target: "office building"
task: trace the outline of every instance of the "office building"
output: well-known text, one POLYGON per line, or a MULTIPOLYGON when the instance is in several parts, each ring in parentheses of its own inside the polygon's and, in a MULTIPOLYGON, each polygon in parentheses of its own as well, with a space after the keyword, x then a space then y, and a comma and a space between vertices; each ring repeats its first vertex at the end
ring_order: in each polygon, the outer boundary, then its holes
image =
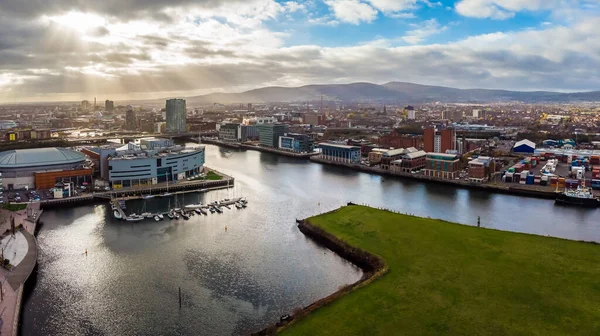
POLYGON ((33 149, 24 149, 4 151, 0 153, 0 172, 2 176, 4 185, 10 190, 15 189, 35 188, 42 189, 53 188, 57 182, 63 181, 74 182, 78 187, 86 182, 91 184, 93 171, 91 161, 88 161, 83 153, 65 148, 35 148, 33 149))
POLYGON ((133 131, 137 129, 137 122, 135 113, 132 107, 130 105, 128 109, 126 112, 125 125, 125 129, 133 131))
POLYGON ((488 179, 488 175, 494 172, 494 168, 493 159, 489 157, 485 156, 480 156, 468 162, 469 167, 468 178, 469 176, 469 181, 479 183, 483 182, 488 179))
POLYGON ((170 99, 166 101, 166 128, 167 132, 177 132, 181 133, 187 131, 186 126, 186 101, 183 99, 170 99))
POLYGON ((458 122, 462 120, 463 118, 463 112, 459 110, 453 110, 449 111, 443 111, 442 114, 442 119, 446 120, 450 120, 454 122, 458 122))
POLYGON ((159 134, 165 132, 166 128, 166 122, 155 122, 154 124, 154 128, 153 132, 157 134, 159 134))
POLYGON ((155 140, 148 140, 148 142, 139 146, 131 143, 122 147, 117 149, 115 155, 108 158, 109 181, 113 188, 119 188, 146 185, 150 185, 167 181, 185 180, 187 178, 198 175, 202 172, 205 161, 205 147, 191 148, 187 148, 180 146, 173 146, 161 147, 170 144, 161 142, 159 138, 155 140), (150 149, 144 149, 145 146, 150 149))
POLYGON ((457 150, 457 145, 456 132, 454 128, 450 128, 441 130, 437 130, 434 128, 428 128, 424 130, 423 142, 424 144, 424 151, 428 153, 434 152, 437 153, 446 153, 449 149, 450 151, 457 150))
POLYGON ((114 101, 106 100, 105 103, 105 111, 108 112, 112 113, 114 110, 114 101))
POLYGON ((319 157, 326 160, 340 162, 356 164, 360 162, 361 154, 361 148, 357 146, 352 146, 336 144, 328 143, 322 143, 318 145, 321 150, 319 157))
POLYGON ((288 125, 282 124, 260 124, 256 126, 258 127, 260 145, 267 147, 278 148, 279 144, 279 137, 284 135, 288 129, 288 125))
POLYGON ((305 124, 309 124, 314 126, 323 125, 325 124, 325 116, 321 114, 309 113, 307 113, 303 115, 303 123, 305 124))
POLYGON ((414 107, 412 106, 407 106, 405 109, 407 115, 407 119, 411 120, 415 120, 416 118, 416 111, 414 107))
POLYGON ((399 159, 391 162, 390 165, 390 170, 396 172, 409 173, 417 171, 425 168, 426 162, 426 157, 427 153, 423 151, 416 150, 415 148, 410 148, 406 150, 405 149, 405 153, 401 155, 399 159))
POLYGON ((300 153, 310 153, 314 151, 314 144, 313 139, 309 136, 305 134, 287 133, 283 136, 279 136, 279 148, 282 149, 300 153))
POLYGON ((218 132, 218 139, 227 142, 237 142, 241 140, 241 125, 237 123, 227 123, 221 125, 218 132))
POLYGON ((458 154, 434 153, 427 153, 426 158, 425 170, 424 171, 425 176, 435 177, 447 179, 454 179, 458 176, 460 169, 460 162, 458 154))
POLYGON ((85 100, 83 100, 80 105, 81 110, 86 111, 87 111, 91 109, 91 105, 89 101, 85 100))

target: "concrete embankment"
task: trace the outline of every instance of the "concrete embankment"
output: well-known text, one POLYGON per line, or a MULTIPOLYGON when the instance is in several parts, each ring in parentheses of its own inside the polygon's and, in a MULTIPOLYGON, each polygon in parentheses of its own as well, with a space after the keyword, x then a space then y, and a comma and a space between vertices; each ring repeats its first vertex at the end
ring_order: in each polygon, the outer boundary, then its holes
POLYGON ((341 297, 353 291, 370 283, 388 272, 389 268, 383 259, 376 255, 374 255, 350 245, 324 230, 311 224, 308 219, 303 220, 298 220, 298 228, 303 234, 312 239, 320 245, 331 250, 343 258, 351 262, 363 271, 363 275, 361 279, 355 283, 344 286, 334 293, 300 309, 296 310, 291 314, 282 316, 278 322, 252 334, 254 336, 273 335, 292 324, 301 318, 341 297))
POLYGON ((203 139, 202 142, 206 144, 211 144, 226 148, 237 149, 243 149, 271 153, 284 156, 302 159, 308 159, 313 156, 320 154, 316 152, 310 153, 299 153, 273 148, 241 143, 234 143, 228 142, 212 139, 203 139))
POLYGON ((366 172, 386 176, 390 176, 415 180, 430 183, 450 185, 462 188, 471 189, 482 190, 490 192, 508 194, 514 195, 547 199, 556 199, 556 193, 552 190, 541 190, 505 185, 501 185, 481 183, 472 183, 461 180, 454 180, 431 177, 421 175, 390 171, 379 168, 343 162, 330 161, 319 157, 310 157, 311 161, 323 164, 348 168, 353 170, 366 172))
POLYGON ((221 180, 207 180, 185 181, 174 183, 163 183, 155 185, 134 187, 118 189, 104 192, 96 192, 83 195, 60 199, 44 200, 39 202, 44 209, 74 206, 108 200, 114 197, 119 197, 138 196, 144 194, 159 194, 167 192, 177 192, 201 189, 210 189, 224 187, 233 187, 235 179, 232 177, 217 171, 210 169, 224 178, 221 180))

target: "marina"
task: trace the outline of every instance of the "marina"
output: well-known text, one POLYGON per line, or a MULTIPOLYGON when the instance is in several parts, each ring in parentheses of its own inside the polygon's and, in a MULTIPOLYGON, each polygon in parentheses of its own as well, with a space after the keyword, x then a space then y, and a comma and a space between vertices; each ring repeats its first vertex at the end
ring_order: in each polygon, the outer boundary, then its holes
MULTIPOLYGON (((178 215, 187 220, 194 215, 208 215, 208 213, 223 213, 223 208, 231 210, 233 205, 237 210, 247 208, 248 201, 243 197, 239 197, 231 199, 227 198, 219 201, 214 201, 208 204, 197 203, 185 205, 183 209, 175 207, 171 208, 169 203, 169 209, 166 211, 152 213, 146 211, 145 201, 150 198, 142 197, 144 201, 144 206, 141 214, 132 213, 128 214, 125 211, 126 207, 124 199, 111 199, 110 204, 114 219, 123 220, 130 222, 139 222, 145 219, 152 219, 157 222, 163 220, 166 216, 170 219, 178 219, 178 215)), ((136 200, 141 198, 131 197, 127 200, 136 200)), ((179 192, 175 195, 184 195, 186 192, 179 192)), ((198 191, 186 191, 189 193, 198 191)), ((202 189, 202 192, 206 192, 207 190, 202 189)), ((216 188, 217 190, 222 188, 216 188)))

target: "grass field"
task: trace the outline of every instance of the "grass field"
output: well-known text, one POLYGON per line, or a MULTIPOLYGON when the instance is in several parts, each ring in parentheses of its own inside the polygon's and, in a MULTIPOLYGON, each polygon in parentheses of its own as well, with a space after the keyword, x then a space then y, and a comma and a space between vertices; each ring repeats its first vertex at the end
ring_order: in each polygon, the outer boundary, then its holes
POLYGON ((222 180, 222 176, 219 175, 212 171, 209 171, 206 175, 205 177, 198 177, 191 180, 222 180))
POLYGON ((326 230, 352 245, 383 257, 390 267, 390 271, 372 283, 345 296, 301 319, 283 331, 283 335, 521 335, 600 335, 600 246, 592 244, 545 237, 485 229, 402 215, 360 206, 350 206, 310 219, 311 223, 326 230))
POLYGON ((27 204, 9 204, 7 203, 2 205, 2 208, 12 211, 18 211, 23 210, 27 208, 27 204))

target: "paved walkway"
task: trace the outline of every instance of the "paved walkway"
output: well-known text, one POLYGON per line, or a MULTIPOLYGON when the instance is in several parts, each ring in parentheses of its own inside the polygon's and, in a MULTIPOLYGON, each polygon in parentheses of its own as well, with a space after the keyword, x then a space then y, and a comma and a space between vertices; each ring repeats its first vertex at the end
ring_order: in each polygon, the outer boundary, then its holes
MULTIPOLYGON (((5 269, 0 266, 0 286, 2 293, 2 300, 0 300, 0 319, 3 321, 0 329, 0 335, 17 335, 21 301, 23 290, 23 285, 25 281, 30 275, 35 267, 38 253, 37 244, 33 235, 36 224, 36 220, 41 214, 40 203, 31 203, 28 210, 13 212, 5 210, 0 210, 0 232, 3 233, 10 229, 10 216, 12 215, 15 219, 15 226, 22 224, 24 229, 17 234, 21 234, 27 245, 27 251, 19 264, 11 271, 5 269)), ((6 258, 11 259, 7 254, 6 258)))

